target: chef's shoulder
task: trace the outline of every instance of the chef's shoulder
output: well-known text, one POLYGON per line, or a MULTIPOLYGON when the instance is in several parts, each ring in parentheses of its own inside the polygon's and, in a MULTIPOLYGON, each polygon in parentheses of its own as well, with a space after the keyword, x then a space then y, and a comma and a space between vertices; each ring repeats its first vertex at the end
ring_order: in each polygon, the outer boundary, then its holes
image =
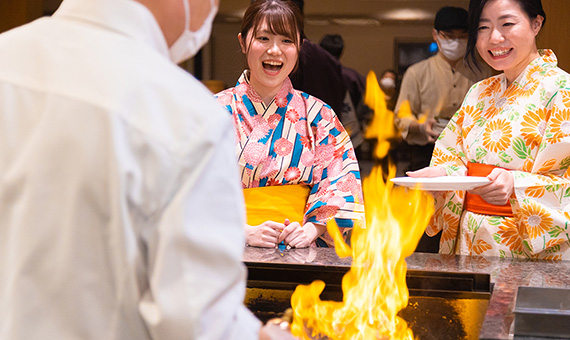
POLYGON ((125 95, 117 99, 115 110, 116 114, 133 126, 153 139, 171 147, 183 156, 194 146, 206 143, 213 144, 232 124, 229 116, 222 106, 218 104, 210 91, 199 81, 189 73, 162 56, 159 56, 146 65, 141 65, 138 71, 134 68, 125 76, 131 79, 127 89, 125 95))

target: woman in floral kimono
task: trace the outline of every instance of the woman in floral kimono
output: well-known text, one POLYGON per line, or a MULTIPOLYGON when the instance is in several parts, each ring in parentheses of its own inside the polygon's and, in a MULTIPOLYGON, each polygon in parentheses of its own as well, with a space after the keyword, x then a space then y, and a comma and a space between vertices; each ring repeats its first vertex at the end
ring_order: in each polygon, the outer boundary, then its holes
POLYGON ((557 67, 557 59, 551 50, 537 50, 535 39, 546 19, 540 0, 470 0, 470 21, 471 27, 468 44, 468 56, 473 63, 475 59, 475 47, 483 59, 492 67, 504 72, 474 85, 468 93, 462 106, 437 141, 430 167, 408 174, 413 177, 454 176, 485 176, 490 179, 490 183, 470 191, 450 191, 436 194, 436 213, 427 231, 431 235, 443 230, 440 246, 440 253, 566 260, 570 260, 570 170, 570 76, 557 67))
POLYGON ((364 220, 363 201, 358 164, 348 135, 329 105, 310 95, 293 89, 288 76, 296 67, 303 27, 303 19, 297 6, 287 0, 264 0, 254 2, 246 11, 238 38, 249 68, 242 74, 235 87, 216 94, 217 100, 229 110, 235 122, 237 141, 236 149, 247 210, 246 241, 250 246, 275 247, 282 242, 291 247, 307 247, 311 245, 333 246, 332 238, 326 232, 326 223, 334 218, 343 232, 347 232, 354 222, 364 220))

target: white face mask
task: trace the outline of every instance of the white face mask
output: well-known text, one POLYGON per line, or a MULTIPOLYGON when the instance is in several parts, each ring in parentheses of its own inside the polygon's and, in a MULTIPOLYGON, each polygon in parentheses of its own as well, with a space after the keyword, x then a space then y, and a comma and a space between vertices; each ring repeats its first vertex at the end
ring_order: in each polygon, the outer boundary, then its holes
POLYGON ((442 53, 448 60, 455 61, 463 57, 465 54, 467 43, 467 39, 438 39, 440 49, 442 53))
POLYGON ((387 90, 395 88, 395 80, 391 78, 385 77, 387 78, 382 78, 380 81, 380 85, 387 90))
POLYGON ((198 30, 194 32, 190 30, 190 9, 189 0, 183 0, 185 9, 185 28, 182 34, 169 49, 170 59, 177 64, 195 55, 207 42, 210 36, 213 21, 217 12, 218 8, 215 4, 214 0, 210 0, 211 7, 210 12, 202 25, 198 30))

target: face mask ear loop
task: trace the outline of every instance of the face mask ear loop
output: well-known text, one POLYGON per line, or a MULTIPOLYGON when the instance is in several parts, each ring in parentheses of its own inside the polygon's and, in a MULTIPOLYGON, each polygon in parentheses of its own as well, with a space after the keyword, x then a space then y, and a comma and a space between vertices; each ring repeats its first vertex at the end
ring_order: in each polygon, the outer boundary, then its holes
POLYGON ((218 6, 216 6, 215 1, 215 0, 210 0, 210 11, 213 12, 211 11, 215 11, 217 12, 218 10, 218 6))
POLYGON ((185 11, 185 25, 184 29, 186 30, 190 30, 190 9, 189 0, 183 0, 184 7, 185 11))

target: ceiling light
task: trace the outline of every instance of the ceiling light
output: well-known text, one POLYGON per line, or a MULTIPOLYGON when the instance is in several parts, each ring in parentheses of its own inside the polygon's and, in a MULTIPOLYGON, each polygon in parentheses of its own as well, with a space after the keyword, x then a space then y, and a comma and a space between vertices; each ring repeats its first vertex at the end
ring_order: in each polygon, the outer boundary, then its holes
POLYGON ((433 14, 427 11, 415 8, 404 8, 398 9, 388 11, 379 16, 382 20, 399 21, 420 21, 429 20, 433 19, 433 14))

